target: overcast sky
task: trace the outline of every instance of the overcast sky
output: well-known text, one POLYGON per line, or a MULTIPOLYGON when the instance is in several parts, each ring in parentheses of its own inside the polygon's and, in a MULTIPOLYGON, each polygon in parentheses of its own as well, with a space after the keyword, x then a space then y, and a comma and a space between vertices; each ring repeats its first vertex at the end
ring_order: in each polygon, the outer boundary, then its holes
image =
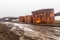
MULTIPOLYGON (((36 10, 48 8, 54 8, 55 13, 56 12, 60 12, 60 0, 0 0, 0 17, 10 16, 14 16, 27 15, 31 14, 31 11, 36 10)), ((59 19, 59 18, 58 17, 58 19, 59 19)))

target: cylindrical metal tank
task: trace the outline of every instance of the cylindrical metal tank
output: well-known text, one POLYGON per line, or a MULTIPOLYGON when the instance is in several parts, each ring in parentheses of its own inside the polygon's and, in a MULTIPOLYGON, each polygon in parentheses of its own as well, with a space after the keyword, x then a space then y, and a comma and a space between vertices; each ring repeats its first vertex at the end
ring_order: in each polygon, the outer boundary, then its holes
POLYGON ((55 21, 54 16, 54 9, 42 9, 40 10, 32 11, 33 21, 33 23, 41 23, 50 24, 54 23, 54 19, 55 21))
POLYGON ((25 20, 24 21, 24 16, 20 16, 19 18, 19 22, 24 22, 25 20))
POLYGON ((32 23, 33 19, 32 21, 32 15, 26 15, 25 18, 25 23, 32 23))

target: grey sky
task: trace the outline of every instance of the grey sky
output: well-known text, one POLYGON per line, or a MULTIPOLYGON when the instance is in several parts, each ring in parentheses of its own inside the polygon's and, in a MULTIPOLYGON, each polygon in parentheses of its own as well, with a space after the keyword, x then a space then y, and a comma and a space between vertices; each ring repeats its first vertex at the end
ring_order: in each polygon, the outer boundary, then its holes
MULTIPOLYGON (((59 6, 60 2, 59 0, 0 0, 0 17, 11 16, 15 16, 26 15, 31 14, 31 11, 40 9, 49 8, 54 8, 55 10, 55 12, 60 12, 60 4, 59 6)), ((58 17, 58 19, 59 19, 59 18, 58 17)))

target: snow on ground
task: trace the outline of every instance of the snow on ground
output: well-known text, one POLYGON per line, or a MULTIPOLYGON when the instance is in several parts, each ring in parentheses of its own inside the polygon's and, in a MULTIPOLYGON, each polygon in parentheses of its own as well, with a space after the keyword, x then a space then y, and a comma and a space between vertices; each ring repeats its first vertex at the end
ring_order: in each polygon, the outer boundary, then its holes
POLYGON ((24 27, 28 25, 24 24, 17 23, 7 22, 3 22, 3 24, 5 24, 9 26, 9 24, 12 28, 12 26, 17 27, 18 27, 23 30, 26 31, 31 31, 32 33, 33 30, 26 27, 24 27))
POLYGON ((32 36, 39 37, 40 33, 31 29, 26 27, 27 26, 29 25, 18 23, 7 22, 3 22, 4 25, 5 23, 8 27, 9 25, 13 28, 11 28, 11 30, 15 30, 17 27, 23 30, 24 30, 25 34, 24 32, 25 36, 26 34, 30 36, 32 36), (12 27, 11 25, 12 25, 14 26, 12 27))
MULTIPOLYGON (((17 23, 7 22, 4 22, 2 23, 7 25, 7 26, 11 25, 9 26, 13 28, 11 30, 17 29, 15 28, 17 27, 25 31, 26 32, 30 31, 28 32, 32 34, 33 34, 33 33, 37 35, 39 35, 39 32, 33 30, 25 26, 29 26, 25 24, 17 23)), ((60 29, 60 28, 56 27, 54 27, 55 31, 59 31, 60 29)), ((57 37, 56 40, 60 40, 60 37, 57 37)), ((29 33, 29 35, 30 35, 30 34, 29 33)))

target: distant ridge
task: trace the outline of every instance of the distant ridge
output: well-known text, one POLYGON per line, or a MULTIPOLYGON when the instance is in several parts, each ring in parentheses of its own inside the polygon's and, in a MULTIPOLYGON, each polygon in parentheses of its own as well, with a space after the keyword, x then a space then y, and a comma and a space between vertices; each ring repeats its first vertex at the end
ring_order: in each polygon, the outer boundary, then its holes
POLYGON ((59 12, 54 15, 56 16, 60 16, 60 12, 59 12))

